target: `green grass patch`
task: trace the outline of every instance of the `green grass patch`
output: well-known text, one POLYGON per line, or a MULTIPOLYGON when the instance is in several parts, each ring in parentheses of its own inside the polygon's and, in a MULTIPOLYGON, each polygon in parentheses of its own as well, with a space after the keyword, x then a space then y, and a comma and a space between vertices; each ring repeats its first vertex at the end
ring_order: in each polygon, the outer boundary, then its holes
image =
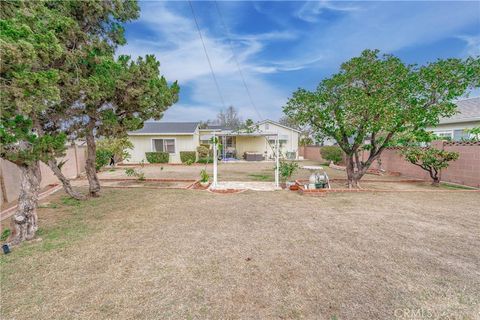
POLYGON ((440 186, 442 188, 456 190, 475 190, 475 188, 467 186, 453 184, 445 183, 441 183, 440 186))
POLYGON ((253 174, 252 174, 247 175, 253 179, 253 180, 258 181, 270 181, 274 178, 273 177, 271 174, 255 173, 253 174))
POLYGON ((61 198, 61 202, 63 205, 72 206, 80 206, 80 205, 82 201, 69 197, 63 197, 61 198))

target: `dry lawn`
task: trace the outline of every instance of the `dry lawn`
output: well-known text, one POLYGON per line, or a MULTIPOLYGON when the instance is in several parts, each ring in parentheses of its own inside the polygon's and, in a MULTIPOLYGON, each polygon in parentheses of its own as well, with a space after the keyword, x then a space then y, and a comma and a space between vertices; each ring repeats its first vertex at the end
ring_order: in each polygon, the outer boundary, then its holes
POLYGON ((395 319, 480 319, 480 215, 478 211, 480 197, 479 193, 357 193, 329 194, 323 197, 309 197, 286 191, 268 192, 247 192, 229 195, 212 194, 205 191, 181 190, 105 189, 101 198, 80 203, 67 199, 60 193, 51 196, 40 210, 41 240, 23 245, 9 255, 1 257, 1 319, 395 319))

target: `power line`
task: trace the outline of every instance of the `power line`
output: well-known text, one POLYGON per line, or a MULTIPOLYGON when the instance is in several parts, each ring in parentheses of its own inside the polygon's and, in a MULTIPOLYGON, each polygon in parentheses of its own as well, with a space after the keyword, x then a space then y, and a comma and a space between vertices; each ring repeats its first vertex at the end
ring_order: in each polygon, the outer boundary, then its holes
POLYGON ((255 104, 249 89, 246 83, 245 78, 242 71, 236 55, 233 46, 228 27, 226 25, 225 21, 221 12, 218 5, 217 1, 215 0, 215 4, 217 12, 220 18, 222 24, 225 30, 231 51, 238 70, 242 81, 243 85, 244 86, 248 96, 251 104, 254 109, 259 117, 259 120, 263 120, 263 118, 261 114, 255 104))
POLYGON ((192 13, 198 33, 201 40, 204 51, 205 54, 209 65, 212 76, 221 101, 222 105, 225 110, 226 107, 225 102, 222 94, 216 77, 213 69, 211 61, 209 57, 203 37, 199 26, 193 6, 191 0, 188 0, 192 13))

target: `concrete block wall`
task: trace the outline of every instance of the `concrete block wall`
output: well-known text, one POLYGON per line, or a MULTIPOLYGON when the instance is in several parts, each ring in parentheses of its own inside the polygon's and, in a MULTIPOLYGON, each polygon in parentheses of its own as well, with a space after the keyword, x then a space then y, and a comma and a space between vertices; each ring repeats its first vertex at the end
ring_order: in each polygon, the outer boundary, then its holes
MULTIPOLYGON (((0 159, 0 177, 3 187, 0 189, 1 195, 0 199, 2 206, 4 201, 8 203, 17 200, 20 190, 20 171, 16 165, 4 159, 0 159)), ((86 153, 86 147, 82 146, 78 146, 69 146, 64 157, 59 159, 66 161, 62 168, 62 172, 69 178, 75 178, 85 171, 86 153)), ((59 183, 59 181, 47 165, 41 163, 40 168, 42 177, 41 184, 41 189, 51 184, 59 183)))
MULTIPOLYGON (((480 142, 457 142, 435 141, 431 145, 438 149, 443 149, 449 151, 454 151, 459 153, 459 160, 450 163, 449 167, 441 172, 441 181, 456 183, 480 188, 480 142)), ((398 148, 390 148, 383 151, 379 161, 374 162, 370 168, 381 169, 392 172, 397 172, 404 176, 419 179, 430 180, 430 176, 427 172, 405 160, 398 148)), ((300 147, 300 155, 303 155, 305 159, 317 161, 322 161, 319 146, 300 147)), ((368 152, 363 152, 362 157, 365 161, 368 156, 368 152)))

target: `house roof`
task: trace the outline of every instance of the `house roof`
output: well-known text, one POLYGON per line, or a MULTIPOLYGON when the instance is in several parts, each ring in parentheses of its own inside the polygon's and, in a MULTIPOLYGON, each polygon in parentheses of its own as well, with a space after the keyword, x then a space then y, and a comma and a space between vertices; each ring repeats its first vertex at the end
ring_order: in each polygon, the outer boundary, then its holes
POLYGON ((268 122, 269 123, 285 128, 299 133, 302 131, 293 128, 291 127, 286 126, 278 122, 273 121, 268 119, 261 121, 257 123, 256 124, 256 125, 260 125, 268 122))
POLYGON ((470 98, 471 99, 460 100, 456 102, 457 108, 457 113, 449 118, 441 118, 439 123, 442 124, 462 122, 480 121, 480 97, 470 98))
POLYGON ((180 134, 187 135, 194 134, 196 130, 199 125, 199 122, 150 122, 145 122, 143 128, 138 130, 127 133, 130 135, 137 135, 160 134, 180 134))
POLYGON ((211 130, 231 130, 233 129, 229 127, 224 125, 212 125, 208 124, 206 129, 211 130))

